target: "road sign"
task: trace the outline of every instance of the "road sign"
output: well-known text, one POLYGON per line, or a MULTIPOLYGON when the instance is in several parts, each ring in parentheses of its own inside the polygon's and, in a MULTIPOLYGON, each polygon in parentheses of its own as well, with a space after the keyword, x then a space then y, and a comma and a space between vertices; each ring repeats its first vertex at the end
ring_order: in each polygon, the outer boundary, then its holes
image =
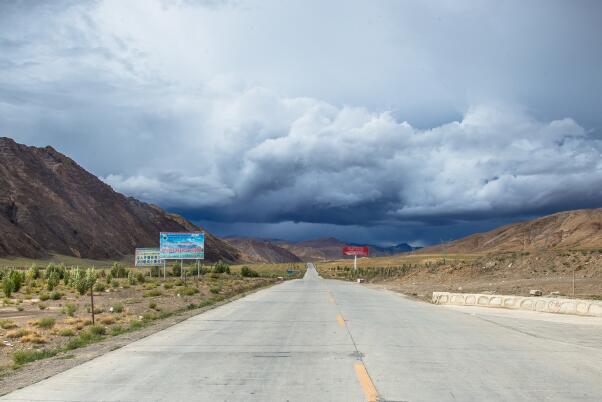
POLYGON ((369 252, 369 248, 366 246, 347 246, 343 247, 343 255, 350 256, 368 256, 369 252))
POLYGON ((158 266, 163 265, 160 256, 160 250, 157 248, 136 248, 135 253, 135 267, 152 266, 158 266))
POLYGON ((160 259, 204 259, 204 233, 200 232, 160 232, 160 259))

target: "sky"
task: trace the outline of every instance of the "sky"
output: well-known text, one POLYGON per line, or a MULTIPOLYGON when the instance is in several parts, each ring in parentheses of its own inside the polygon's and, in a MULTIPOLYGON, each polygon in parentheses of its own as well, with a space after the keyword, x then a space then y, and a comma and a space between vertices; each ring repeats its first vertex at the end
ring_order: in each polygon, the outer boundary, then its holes
POLYGON ((424 245, 445 241, 513 222, 564 210, 602 206, 602 1, 552 0, 312 1, 232 0, 0 1, 0 135, 30 145, 55 147, 120 192, 179 213, 217 234, 296 240, 332 236, 354 243, 424 245))

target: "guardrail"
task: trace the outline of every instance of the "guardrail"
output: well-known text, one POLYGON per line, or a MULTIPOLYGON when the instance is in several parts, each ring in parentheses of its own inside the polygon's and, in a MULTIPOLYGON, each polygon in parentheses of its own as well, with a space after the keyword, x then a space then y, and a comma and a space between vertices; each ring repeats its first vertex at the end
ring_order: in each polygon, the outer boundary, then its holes
POLYGON ((475 294, 442 292, 433 292, 432 301, 434 304, 468 306, 475 306, 512 309, 553 313, 587 316, 602 317, 602 302, 593 300, 538 297, 529 297, 505 295, 475 294))

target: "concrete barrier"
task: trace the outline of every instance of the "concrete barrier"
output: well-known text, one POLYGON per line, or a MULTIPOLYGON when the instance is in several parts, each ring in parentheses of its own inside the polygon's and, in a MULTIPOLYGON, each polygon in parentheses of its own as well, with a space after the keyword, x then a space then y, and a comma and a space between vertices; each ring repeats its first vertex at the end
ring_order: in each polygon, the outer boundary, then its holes
POLYGON ((442 304, 466 306, 476 306, 502 308, 533 311, 586 316, 602 317, 602 301, 576 299, 516 296, 504 295, 473 294, 442 292, 433 292, 432 301, 435 304, 442 304))

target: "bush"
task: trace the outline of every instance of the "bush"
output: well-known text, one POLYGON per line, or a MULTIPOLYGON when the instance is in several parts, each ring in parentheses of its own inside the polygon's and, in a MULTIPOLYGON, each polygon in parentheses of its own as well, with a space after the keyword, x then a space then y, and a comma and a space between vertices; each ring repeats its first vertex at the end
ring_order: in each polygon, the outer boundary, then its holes
POLYGON ((42 293, 39 295, 39 299, 42 301, 46 301, 50 299, 50 296, 46 293, 42 293))
POLYGON ((35 279, 33 280, 40 278, 40 269, 36 264, 32 264, 28 271, 27 275, 32 279, 35 279))
POLYGON ((105 290, 106 289, 104 284, 100 282, 98 282, 94 287, 94 291, 99 292, 104 292, 105 290))
POLYGON ((221 288, 219 287, 212 287, 211 289, 210 287, 210 292, 216 294, 218 294, 221 290, 221 288))
POLYGON ((116 336, 125 332, 126 332, 124 328, 118 325, 111 327, 111 336, 116 336))
POLYGON ((141 272, 137 272, 135 276, 138 283, 143 283, 145 282, 145 278, 143 273, 141 272))
POLYGON ((84 272, 78 268, 76 268, 73 273, 73 277, 72 281, 73 285, 76 289, 80 295, 84 295, 86 292, 92 288, 97 279, 97 273, 93 268, 89 268, 84 272))
POLYGON ((110 275, 114 278, 124 278, 128 277, 128 271, 122 264, 118 263, 114 263, 110 271, 110 275))
POLYGON ((241 269, 241 276, 244 277, 259 277, 259 273, 246 266, 243 266, 241 269))
POLYGON ((62 298, 62 294, 61 293, 57 291, 53 291, 50 295, 50 298, 53 300, 60 300, 62 298))
POLYGON ((19 328, 19 329, 12 331, 8 332, 6 336, 9 338, 20 338, 29 334, 30 334, 30 330, 29 330, 25 328, 19 328))
POLYGON ((136 330, 141 329, 144 325, 142 321, 135 320, 131 322, 130 322, 129 326, 130 330, 136 330))
POLYGON ((197 293, 199 293, 199 290, 196 288, 189 287, 191 288, 185 288, 179 289, 179 293, 184 296, 191 296, 197 293))
POLYGON ((65 286, 69 286, 71 278, 71 274, 69 270, 65 270, 63 277, 64 284, 65 286))
POLYGON ((113 305, 113 312, 118 313, 122 313, 124 311, 124 307, 122 303, 117 303, 113 305))
POLYGON ((47 280, 50 279, 53 274, 57 274, 55 275, 58 276, 58 280, 63 279, 66 270, 63 264, 57 265, 50 263, 46 268, 45 273, 45 277, 47 280))
POLYGON ((66 303, 63 309, 63 312, 69 316, 73 316, 76 311, 77 311, 77 306, 73 303, 70 302, 66 303))
POLYGON ((176 262, 172 268, 172 275, 177 277, 181 276, 182 270, 181 270, 182 268, 179 262, 176 262))
POLYGON ((1 319, 3 320, 0 320, 0 328, 5 329, 10 329, 15 328, 18 326, 13 321, 5 319, 1 319))
POLYGON ((3 277, 2 284, 3 290, 6 297, 11 297, 12 293, 20 291, 21 286, 24 281, 25 274, 15 270, 11 270, 10 272, 3 277))
POLYGON ((149 308, 154 309, 158 306, 157 305, 156 302, 152 301, 150 302, 149 303, 149 308))
POLYGON ((130 270, 128 274, 128 283, 133 286, 134 285, 136 285, 136 278, 133 272, 130 270))
POLYGON ((59 284, 61 278, 60 277, 58 272, 54 271, 50 275, 47 280, 47 288, 50 292, 51 291, 59 284))
POLYGON ((113 316, 107 315, 109 316, 104 316, 99 318, 99 320, 102 324, 109 325, 115 323, 115 319, 113 316))
POLYGON ((107 285, 111 285, 111 284, 113 280, 113 276, 110 271, 109 273, 106 277, 106 283, 107 285))
POLYGON ((36 322, 36 325, 41 328, 46 328, 44 329, 52 328, 55 324, 55 319, 51 317, 44 317, 36 322))
POLYGON ((173 284, 169 282, 167 282, 163 283, 163 285, 164 289, 168 290, 172 288, 173 288, 173 284))
POLYGON ((75 331, 71 328, 61 328, 58 333, 60 336, 67 337, 71 337, 75 335, 75 331))
POLYGON ((162 295, 162 291, 159 289, 153 289, 144 293, 143 297, 155 297, 160 296, 162 295))
POLYGON ((229 265, 225 263, 220 260, 213 268, 213 272, 216 273, 220 274, 223 273, 230 273, 230 269, 229 265))
POLYGON ((95 336, 101 336, 106 334, 106 328, 103 326, 97 324, 89 327, 88 330, 90 333, 91 334, 95 336))
POLYGON ((47 358, 55 356, 59 352, 56 350, 23 350, 21 351, 17 351, 13 353, 13 361, 16 366, 20 366, 27 363, 47 358))
POLYGON ((40 310, 44 310, 48 307, 45 304, 41 303, 39 304, 38 305, 38 306, 40 310))

